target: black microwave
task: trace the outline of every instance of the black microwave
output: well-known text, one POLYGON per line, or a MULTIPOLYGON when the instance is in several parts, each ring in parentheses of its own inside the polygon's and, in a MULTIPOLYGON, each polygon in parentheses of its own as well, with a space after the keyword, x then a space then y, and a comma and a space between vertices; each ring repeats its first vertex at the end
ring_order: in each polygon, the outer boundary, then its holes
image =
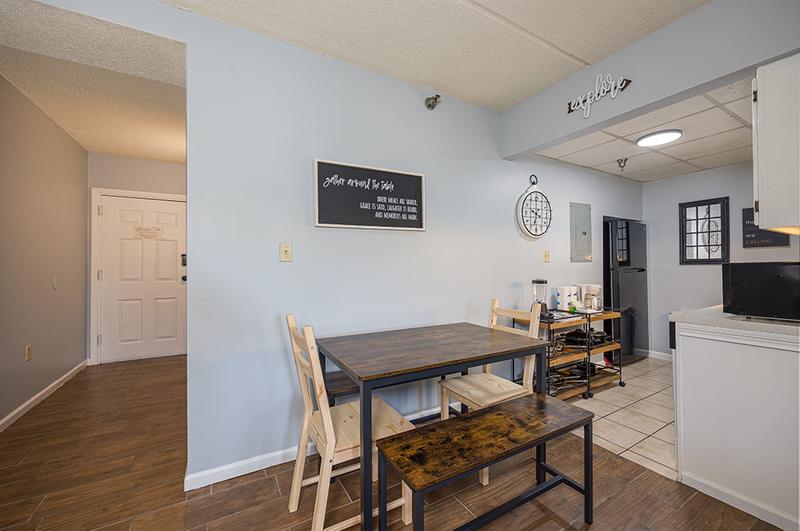
POLYGON ((722 265, 723 295, 723 311, 727 313, 757 317, 794 320, 800 321, 800 262, 756 262, 752 263, 730 263, 722 265))

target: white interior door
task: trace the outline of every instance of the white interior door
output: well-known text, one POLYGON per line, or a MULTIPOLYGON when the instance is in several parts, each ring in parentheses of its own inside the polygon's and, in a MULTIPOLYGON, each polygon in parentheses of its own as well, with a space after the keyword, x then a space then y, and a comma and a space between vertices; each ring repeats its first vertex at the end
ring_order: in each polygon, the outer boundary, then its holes
POLYGON ((102 196, 101 244, 100 315, 98 349, 100 363, 186 353, 186 289, 184 277, 186 270, 181 255, 186 252, 185 202, 106 196, 102 196))

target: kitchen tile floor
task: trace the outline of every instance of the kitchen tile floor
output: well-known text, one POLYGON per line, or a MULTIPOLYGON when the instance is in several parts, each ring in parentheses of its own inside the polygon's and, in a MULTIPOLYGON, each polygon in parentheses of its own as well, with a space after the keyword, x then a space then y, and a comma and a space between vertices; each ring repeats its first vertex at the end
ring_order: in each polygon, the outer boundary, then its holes
MULTIPOLYGON (((644 358, 623 367, 623 377, 626 387, 613 386, 595 393, 593 398, 586 400, 579 398, 573 401, 575 405, 595 413, 593 436, 595 444, 667 477, 674 480, 677 475, 676 469, 673 378, 671 362, 652 358, 644 358)), ((576 435, 582 435, 582 430, 575 430, 576 435)))

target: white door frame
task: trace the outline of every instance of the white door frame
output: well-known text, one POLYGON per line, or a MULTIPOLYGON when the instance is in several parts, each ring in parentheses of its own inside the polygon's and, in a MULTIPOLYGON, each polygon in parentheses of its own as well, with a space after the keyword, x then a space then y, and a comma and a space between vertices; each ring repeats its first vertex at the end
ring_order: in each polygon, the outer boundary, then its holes
POLYGON ((89 217, 90 223, 90 243, 88 276, 87 280, 89 304, 88 328, 87 341, 88 365, 100 364, 98 348, 99 313, 101 297, 102 296, 98 277, 98 272, 101 261, 101 216, 99 208, 103 196, 109 196, 142 199, 150 199, 180 202, 186 202, 186 195, 178 194, 111 189, 92 187, 91 192, 89 217))

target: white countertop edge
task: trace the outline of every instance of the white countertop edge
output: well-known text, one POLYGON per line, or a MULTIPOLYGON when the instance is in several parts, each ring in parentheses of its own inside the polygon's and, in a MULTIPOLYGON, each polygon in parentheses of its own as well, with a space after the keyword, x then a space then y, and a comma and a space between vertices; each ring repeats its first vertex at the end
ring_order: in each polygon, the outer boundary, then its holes
POLYGON ((758 318, 748 318, 743 316, 726 313, 722 311, 722 304, 695 310, 670 312, 669 321, 677 323, 683 323, 710 326, 784 335, 796 337, 800 337, 800 323, 758 318))

